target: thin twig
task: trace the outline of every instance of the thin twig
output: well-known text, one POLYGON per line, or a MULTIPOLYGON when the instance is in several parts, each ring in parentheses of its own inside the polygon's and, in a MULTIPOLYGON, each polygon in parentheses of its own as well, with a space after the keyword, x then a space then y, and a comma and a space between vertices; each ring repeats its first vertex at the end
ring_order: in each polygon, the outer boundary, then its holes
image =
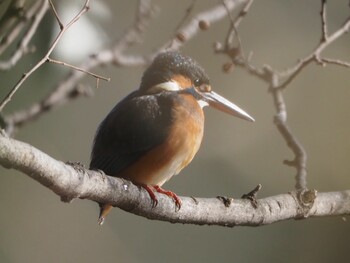
POLYGON ((192 17, 191 21, 184 26, 179 29, 177 35, 174 39, 172 39, 160 48, 162 50, 169 47, 172 49, 178 49, 185 43, 195 36, 200 29, 198 25, 198 21, 207 21, 208 24, 214 23, 222 19, 227 16, 227 9, 231 11, 242 3, 245 3, 249 0, 242 0, 228 1, 226 0, 225 5, 220 4, 210 9, 200 13, 192 17))
MULTIPOLYGON (((293 152, 295 156, 293 161, 288 160, 284 161, 284 164, 295 167, 297 171, 296 176, 296 188, 299 192, 307 188, 307 184, 306 180, 307 172, 306 166, 307 162, 307 155, 303 146, 291 130, 287 122, 287 110, 285 101, 282 92, 306 66, 313 62, 324 65, 328 63, 335 64, 346 67, 350 67, 350 63, 338 60, 328 59, 323 59, 320 54, 331 44, 346 33, 350 27, 350 17, 346 19, 342 26, 332 34, 328 36, 326 9, 326 0, 321 0, 321 20, 322 34, 321 41, 310 54, 300 60, 292 67, 281 72, 266 65, 261 69, 254 66, 249 61, 245 61, 241 59, 237 59, 228 48, 229 45, 217 48, 215 52, 227 54, 231 58, 233 63, 245 69, 253 75, 266 82, 269 86, 269 90, 273 97, 276 110, 276 115, 274 119, 274 122, 278 130, 286 142, 288 146, 293 152)), ((225 39, 229 40, 229 35, 225 39)))
MULTIPOLYGON (((153 14, 153 7, 150 0, 139 0, 134 22, 124 33, 111 49, 104 50, 92 55, 78 67, 86 71, 90 71, 91 69, 101 65, 113 64, 119 66, 137 66, 146 64, 147 60, 143 57, 134 59, 133 56, 128 55, 127 58, 122 52, 127 48, 139 42, 140 38, 147 26, 149 21, 153 14)), ((79 97, 80 94, 85 94, 85 92, 77 92, 77 87, 76 83, 85 75, 81 71, 73 70, 61 80, 48 96, 44 98, 40 101, 36 102, 26 109, 20 110, 6 117, 8 130, 12 133, 21 126, 37 118, 43 114, 48 112, 53 108, 75 99, 79 97)))
POLYGON ((350 64, 349 62, 341 61, 343 60, 334 59, 324 58, 320 58, 321 62, 328 64, 331 64, 341 66, 348 68, 350 68, 350 64))
POLYGON ((237 31, 237 29, 235 26, 235 19, 230 11, 227 6, 225 0, 222 0, 222 3, 225 8, 230 19, 230 27, 228 33, 226 34, 225 45, 225 49, 229 49, 230 46, 232 48, 234 37, 237 31))
POLYGON ((110 78, 105 77, 94 73, 83 69, 76 66, 72 65, 68 63, 57 60, 51 59, 52 58, 47 58, 47 62, 48 62, 64 66, 68 67, 73 69, 84 73, 92 76, 96 78, 97 79, 101 79, 106 81, 110 81, 110 78))
POLYGON ((321 13, 320 11, 321 19, 321 23, 322 31, 321 42, 323 42, 327 41, 328 36, 327 21, 327 12, 326 0, 321 0, 321 13))
POLYGON ((96 78, 96 89, 100 88, 99 87, 99 84, 100 78, 96 78))
POLYGON ((25 11, 24 8, 24 1, 22 0, 14 0, 10 2, 10 3, 0 19, 0 54, 2 53, 4 44, 8 44, 8 42, 10 42, 14 39, 7 37, 9 36, 9 32, 11 32, 15 29, 17 25, 22 23, 23 26, 25 24, 24 20, 28 17, 31 9, 37 10, 38 6, 38 2, 35 2, 29 9, 25 11))
POLYGON ((0 55, 4 53, 11 45, 17 38, 21 33, 29 21, 33 21, 33 17, 38 15, 38 11, 42 6, 44 1, 35 1, 31 7, 27 10, 23 11, 23 6, 18 6, 18 2, 23 2, 21 1, 13 1, 10 6, 9 15, 5 15, 0 21, 0 39, 1 37, 0 44, 0 55))
POLYGON ((312 62, 317 62, 318 64, 321 59, 321 53, 330 45, 340 37, 342 36, 349 31, 350 25, 350 17, 346 19, 346 20, 341 27, 332 34, 327 37, 324 41, 320 42, 318 46, 307 56, 302 59, 300 59, 298 63, 294 66, 290 68, 278 73, 281 77, 286 77, 286 79, 280 84, 278 88, 283 89, 293 81, 296 76, 300 73, 302 69, 312 62))
MULTIPOLYGON (((79 68, 89 71, 97 66, 112 64, 121 67, 128 67, 145 66, 161 51, 169 45, 169 43, 173 43, 176 37, 170 40, 166 40, 164 44, 151 53, 146 55, 136 55, 126 54, 126 49, 139 42, 150 20, 154 13, 154 10, 150 0, 140 0, 138 5, 134 23, 130 26, 114 45, 112 48, 104 50, 93 55, 80 65, 79 68)), ((79 97, 70 95, 75 93, 76 83, 85 75, 78 71, 72 71, 62 79, 48 96, 26 108, 5 117, 10 127, 11 126, 16 129, 46 113, 53 108, 79 97)), ((189 39, 193 38, 198 31, 198 19, 201 18, 213 24, 228 15, 221 3, 215 7, 201 12, 195 16, 185 25, 181 29, 188 35, 189 39)), ((230 11, 237 7, 241 2, 245 2, 245 0, 231 0, 229 6, 230 11)), ((181 47, 182 43, 177 43, 175 48, 181 47)))
POLYGON ((183 34, 178 32, 181 27, 183 27, 183 26, 188 19, 192 13, 194 9, 195 5, 197 1, 198 0, 192 0, 192 1, 188 7, 187 8, 184 15, 178 24, 175 28, 174 32, 176 37, 175 39, 174 37, 172 42, 169 42, 169 49, 174 44, 173 42, 177 39, 183 40, 182 39, 185 37, 182 35, 183 34))
POLYGON ((2 38, 0 42, 1 45, 3 42, 4 35, 6 35, 8 31, 9 32, 25 17, 26 17, 24 10, 23 11, 24 5, 24 1, 22 0, 15 0, 11 1, 6 10, 3 14, 0 19, 0 38, 2 38))
POLYGON ((63 35, 70 27, 72 25, 86 12, 87 12, 89 8, 89 4, 90 0, 86 0, 84 5, 78 14, 69 22, 62 29, 58 34, 47 52, 42 59, 27 72, 23 74, 19 81, 16 84, 3 100, 0 104, 0 112, 3 112, 2 111, 8 102, 10 102, 13 96, 21 86, 29 77, 29 76, 45 63, 56 46, 63 35))
POLYGON ((33 16, 31 19, 32 21, 31 25, 22 38, 18 46, 15 51, 10 58, 6 61, 0 62, 0 70, 8 70, 15 66, 22 57, 30 51, 29 46, 28 48, 29 43, 37 30, 38 27, 43 18, 47 11, 49 6, 46 0, 41 0, 41 5, 39 9, 33 16))
POLYGON ((59 16, 53 3, 52 0, 49 0, 49 2, 52 12, 53 12, 57 22, 58 22, 60 29, 61 30, 63 29, 64 25, 59 16))
POLYGON ((225 0, 222 0, 222 3, 226 10, 230 19, 230 27, 225 40, 225 51, 230 53, 230 57, 234 60, 236 60, 240 55, 242 60, 247 66, 245 55, 245 51, 244 53, 242 42, 237 29, 242 20, 248 12, 254 0, 248 0, 240 11, 238 15, 234 18, 233 16, 227 5, 225 0), (237 46, 235 46, 234 41, 234 39, 237 39, 237 46))
POLYGON ((184 24, 190 16, 192 13, 194 9, 195 5, 197 1, 198 0, 192 0, 192 1, 188 7, 186 9, 185 13, 183 17, 180 21, 178 25, 176 27, 174 31, 177 32, 184 24))

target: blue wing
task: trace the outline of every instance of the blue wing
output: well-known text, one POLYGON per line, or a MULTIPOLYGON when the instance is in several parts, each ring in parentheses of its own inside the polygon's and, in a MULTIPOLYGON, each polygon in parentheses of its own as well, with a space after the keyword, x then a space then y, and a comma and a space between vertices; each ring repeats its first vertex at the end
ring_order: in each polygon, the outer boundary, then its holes
POLYGON ((90 169, 99 169, 112 176, 117 176, 124 169, 136 161, 151 149, 161 144, 166 140, 171 124, 171 99, 165 94, 143 95, 139 95, 139 91, 135 91, 118 103, 101 123, 96 133, 91 156, 90 169))

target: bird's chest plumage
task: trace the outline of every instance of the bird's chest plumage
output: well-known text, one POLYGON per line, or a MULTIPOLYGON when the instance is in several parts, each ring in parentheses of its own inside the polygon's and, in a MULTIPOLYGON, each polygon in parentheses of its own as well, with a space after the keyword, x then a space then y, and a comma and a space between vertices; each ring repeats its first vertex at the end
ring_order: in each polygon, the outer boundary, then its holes
POLYGON ((158 131, 165 139, 158 145, 156 145, 136 161, 121 172, 118 176, 127 178, 137 183, 156 185, 162 185, 174 175, 178 174, 182 169, 190 163, 200 146, 203 137, 204 119, 203 111, 195 99, 189 94, 177 94, 167 98, 168 100, 153 108, 163 112, 170 120, 162 125, 156 122, 153 124, 157 126, 154 130, 152 136, 158 136, 158 131), (164 136, 164 130, 166 130, 166 135, 164 136))

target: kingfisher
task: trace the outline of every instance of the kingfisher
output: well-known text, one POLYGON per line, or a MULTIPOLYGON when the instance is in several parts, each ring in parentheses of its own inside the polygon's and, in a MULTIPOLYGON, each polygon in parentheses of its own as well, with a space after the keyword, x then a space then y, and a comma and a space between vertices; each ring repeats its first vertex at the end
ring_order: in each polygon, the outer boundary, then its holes
MULTIPOLYGON (((179 172, 190 163, 199 149, 203 137, 204 123, 203 107, 210 106, 221 111, 248 121, 255 121, 252 117, 236 105, 213 91, 210 84, 208 76, 200 65, 195 60, 176 51, 166 51, 157 55, 142 77, 140 87, 128 95, 118 103, 114 107, 100 124, 95 136, 91 156, 90 169, 101 170, 108 175, 129 180, 147 191, 151 199, 152 207, 156 206, 158 201, 154 192, 165 194, 174 200, 176 209, 181 209, 181 200, 174 192, 163 189, 162 185, 179 172)), ((100 211, 98 223, 101 225, 112 208, 111 204, 100 204, 100 211)))

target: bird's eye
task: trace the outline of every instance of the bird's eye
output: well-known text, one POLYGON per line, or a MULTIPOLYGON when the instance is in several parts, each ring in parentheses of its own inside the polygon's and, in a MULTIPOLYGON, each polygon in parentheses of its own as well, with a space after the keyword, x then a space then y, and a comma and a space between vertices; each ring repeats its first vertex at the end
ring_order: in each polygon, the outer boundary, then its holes
POLYGON ((199 91, 204 92, 210 92, 211 90, 211 86, 207 84, 203 84, 198 87, 199 91))
POLYGON ((201 82, 199 79, 196 79, 194 82, 195 87, 196 87, 200 86, 201 82))

